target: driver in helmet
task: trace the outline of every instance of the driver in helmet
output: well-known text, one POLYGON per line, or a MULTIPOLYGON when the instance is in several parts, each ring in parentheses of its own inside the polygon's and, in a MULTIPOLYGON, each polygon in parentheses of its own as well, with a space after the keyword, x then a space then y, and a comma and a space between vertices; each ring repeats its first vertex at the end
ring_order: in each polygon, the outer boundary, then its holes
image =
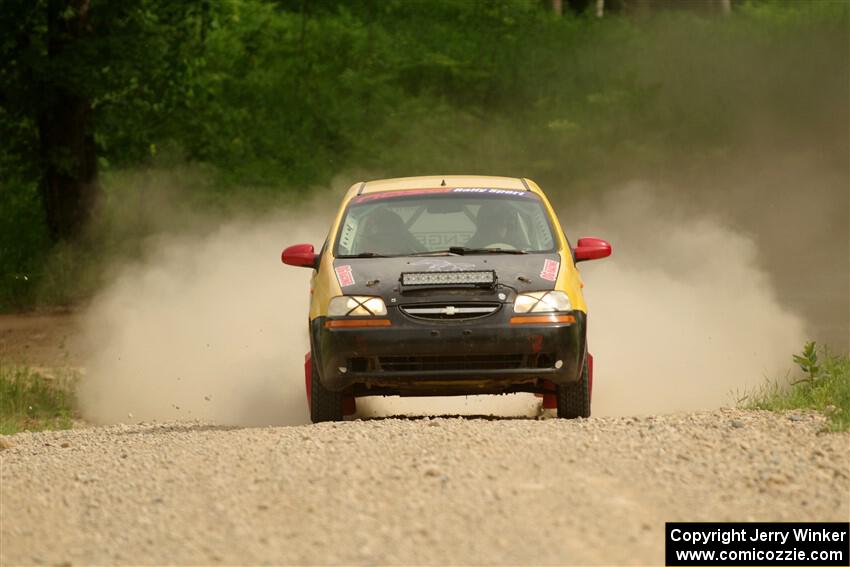
POLYGON ((519 249, 520 245, 516 236, 517 216, 512 207, 500 202, 486 202, 480 206, 476 219, 477 230, 465 245, 470 248, 484 248, 491 247, 496 248, 519 249))
POLYGON ((410 233, 403 220, 398 214, 386 208, 378 208, 367 215, 362 230, 359 249, 360 253, 373 253, 381 255, 400 255, 425 251, 423 245, 410 233))

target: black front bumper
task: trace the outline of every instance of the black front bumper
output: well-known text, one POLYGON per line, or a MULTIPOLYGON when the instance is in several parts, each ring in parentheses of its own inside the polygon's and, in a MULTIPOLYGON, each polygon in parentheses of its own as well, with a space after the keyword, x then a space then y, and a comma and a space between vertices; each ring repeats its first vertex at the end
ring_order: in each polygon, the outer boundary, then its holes
POLYGON ((586 317, 583 311, 570 311, 573 323, 511 324, 509 309, 501 309, 499 313, 478 320, 445 322, 412 320, 391 306, 388 317, 393 325, 387 327, 332 329, 325 328, 326 317, 319 317, 311 322, 311 343, 322 383, 332 391, 352 390, 355 395, 441 395, 502 393, 522 391, 546 392, 546 383, 567 383, 579 380, 585 359, 586 317))

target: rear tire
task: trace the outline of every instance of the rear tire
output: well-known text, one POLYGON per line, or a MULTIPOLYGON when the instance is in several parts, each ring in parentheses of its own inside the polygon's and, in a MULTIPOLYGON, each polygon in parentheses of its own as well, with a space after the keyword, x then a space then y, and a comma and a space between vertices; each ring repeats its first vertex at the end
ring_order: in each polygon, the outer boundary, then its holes
POLYGON ((557 387, 557 412, 559 418, 573 419, 579 417, 586 418, 591 416, 591 410, 590 390, 589 383, 588 363, 586 359, 579 381, 574 383, 560 384, 557 387))
POLYGON ((327 389, 321 382, 314 357, 311 357, 311 372, 310 411, 311 421, 314 423, 333 421, 340 421, 343 419, 342 396, 341 392, 334 392, 327 389))

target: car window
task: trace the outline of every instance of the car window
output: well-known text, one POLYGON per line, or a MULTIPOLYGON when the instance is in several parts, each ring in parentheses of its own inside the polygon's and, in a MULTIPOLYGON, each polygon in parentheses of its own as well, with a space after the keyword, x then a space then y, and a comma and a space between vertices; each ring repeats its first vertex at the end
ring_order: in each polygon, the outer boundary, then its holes
POLYGON ((346 211, 336 239, 335 256, 378 255, 404 255, 446 251, 456 246, 530 252, 546 252, 554 250, 555 242, 548 214, 539 197, 532 192, 492 190, 484 189, 471 193, 456 189, 389 194, 372 194, 354 198, 346 211))
POLYGON ((448 213, 432 213, 427 211, 427 207, 420 207, 421 213, 414 218, 409 226, 410 231, 419 242, 429 250, 447 249, 452 246, 464 246, 475 232, 476 225, 473 215, 469 214, 466 210, 448 213))

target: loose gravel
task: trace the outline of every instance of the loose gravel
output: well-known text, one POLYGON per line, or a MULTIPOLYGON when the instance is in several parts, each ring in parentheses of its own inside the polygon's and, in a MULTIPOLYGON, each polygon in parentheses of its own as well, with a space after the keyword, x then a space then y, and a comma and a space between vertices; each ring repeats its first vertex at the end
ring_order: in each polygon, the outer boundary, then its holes
POLYGON ((816 414, 722 411, 641 418, 592 418, 587 420, 387 419, 293 427, 233 428, 184 423, 115 426, 11 436, 0 455, 0 565, 21 564, 662 564, 664 521, 847 521, 850 514, 850 433, 823 433, 824 420, 816 414))

